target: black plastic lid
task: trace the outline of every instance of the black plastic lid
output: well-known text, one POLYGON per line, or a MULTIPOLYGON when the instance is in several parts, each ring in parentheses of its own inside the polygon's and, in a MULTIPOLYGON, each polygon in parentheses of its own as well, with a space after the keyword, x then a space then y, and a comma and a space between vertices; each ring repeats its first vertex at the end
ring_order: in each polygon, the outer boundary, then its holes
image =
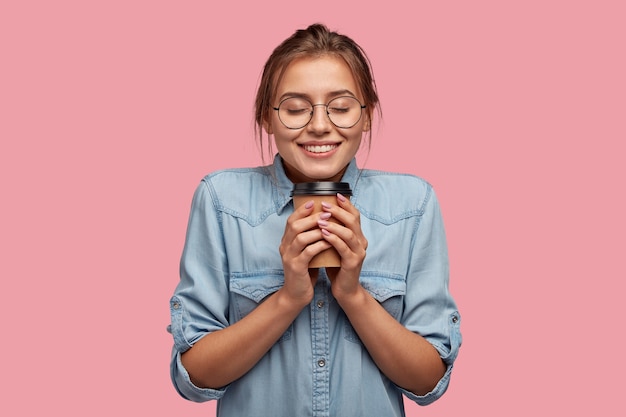
POLYGON ((343 182, 307 182, 303 183, 295 183, 290 196, 299 195, 333 195, 339 193, 346 196, 351 196, 352 192, 349 183, 343 182))

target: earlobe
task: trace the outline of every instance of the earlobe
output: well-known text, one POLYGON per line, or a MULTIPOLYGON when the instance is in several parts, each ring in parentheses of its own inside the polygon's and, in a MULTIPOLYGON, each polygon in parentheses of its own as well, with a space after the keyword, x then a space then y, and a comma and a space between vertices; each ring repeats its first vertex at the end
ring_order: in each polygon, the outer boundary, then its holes
POLYGON ((273 130, 270 122, 266 121, 263 122, 263 127, 267 134, 269 135, 273 134, 273 130))
POLYGON ((363 125, 363 132, 367 132, 369 131, 371 126, 370 122, 370 118, 368 117, 365 121, 363 125))

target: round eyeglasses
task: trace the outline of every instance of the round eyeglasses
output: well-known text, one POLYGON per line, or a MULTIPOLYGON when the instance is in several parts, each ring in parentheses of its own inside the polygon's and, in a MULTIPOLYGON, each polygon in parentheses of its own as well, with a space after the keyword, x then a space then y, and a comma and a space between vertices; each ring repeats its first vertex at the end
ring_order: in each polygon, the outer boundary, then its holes
POLYGON ((300 97, 290 97, 282 100, 277 107, 272 107, 278 114, 279 119, 284 126, 293 130, 304 128, 312 119, 315 107, 322 106, 326 108, 326 113, 330 120, 336 127, 346 129, 353 127, 358 123, 362 115, 362 110, 367 107, 361 104, 357 99, 351 96, 340 96, 331 100, 326 104, 313 104, 307 99, 300 97))

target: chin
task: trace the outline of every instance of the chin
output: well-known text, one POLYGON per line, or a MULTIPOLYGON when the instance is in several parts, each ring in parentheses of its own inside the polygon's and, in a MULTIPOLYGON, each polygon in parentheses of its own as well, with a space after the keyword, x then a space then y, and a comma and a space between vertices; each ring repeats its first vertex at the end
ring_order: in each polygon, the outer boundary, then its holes
POLYGON ((321 172, 310 173, 310 175, 305 175, 310 178, 314 181, 339 181, 340 179, 343 175, 343 171, 342 170, 340 171, 336 171, 320 173, 321 172))

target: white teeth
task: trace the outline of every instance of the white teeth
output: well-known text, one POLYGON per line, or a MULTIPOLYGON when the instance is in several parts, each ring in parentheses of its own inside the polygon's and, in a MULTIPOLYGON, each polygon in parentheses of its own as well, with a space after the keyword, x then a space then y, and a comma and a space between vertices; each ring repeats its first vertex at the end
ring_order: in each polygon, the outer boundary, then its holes
POLYGON ((321 146, 318 145, 314 146, 304 146, 304 149, 309 152, 316 153, 323 153, 328 152, 336 148, 338 146, 336 145, 323 145, 321 146))

